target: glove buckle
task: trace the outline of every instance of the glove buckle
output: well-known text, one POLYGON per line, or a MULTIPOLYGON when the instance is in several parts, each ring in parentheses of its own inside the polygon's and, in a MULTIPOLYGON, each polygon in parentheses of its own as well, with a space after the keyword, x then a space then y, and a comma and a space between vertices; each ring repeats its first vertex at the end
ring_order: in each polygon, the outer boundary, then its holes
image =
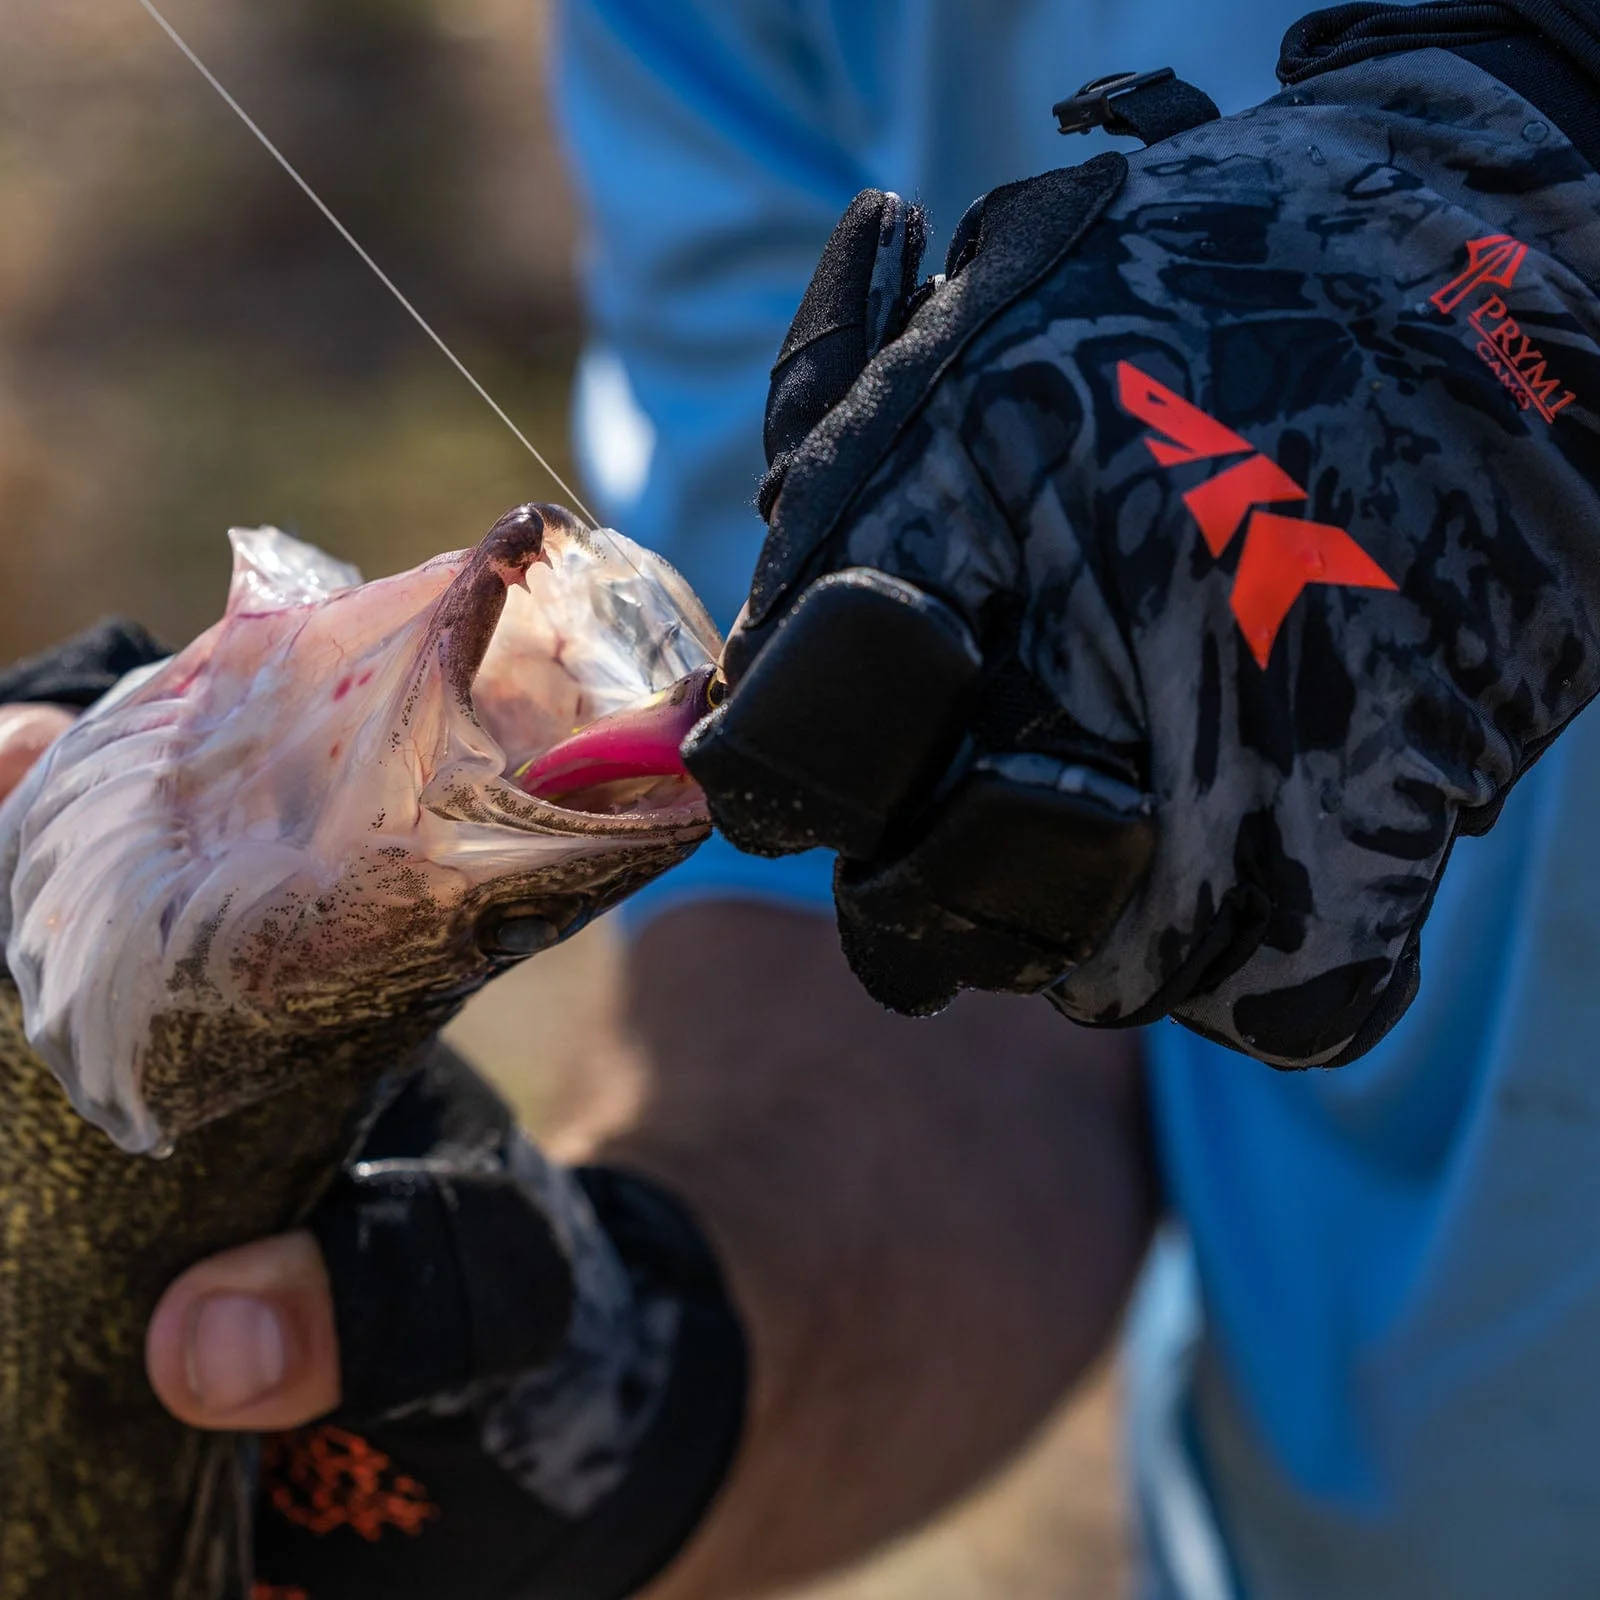
POLYGON ((1171 81, 1176 77, 1174 69, 1168 67, 1142 73, 1129 72, 1111 73, 1087 82, 1073 95, 1052 105, 1052 114, 1058 119, 1058 131, 1063 134, 1084 133, 1107 125, 1113 116, 1112 101, 1140 89, 1171 81))

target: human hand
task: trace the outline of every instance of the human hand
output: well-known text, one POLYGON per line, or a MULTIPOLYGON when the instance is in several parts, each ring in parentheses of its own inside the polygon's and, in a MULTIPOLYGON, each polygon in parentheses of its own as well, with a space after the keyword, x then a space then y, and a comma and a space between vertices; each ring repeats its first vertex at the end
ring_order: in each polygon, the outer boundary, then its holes
POLYGON ((71 725, 75 714, 67 708, 52 705, 13 704, 0 706, 0 800, 9 793, 48 746, 71 725))
MULTIPOLYGON (((236 1462, 240 1486, 256 1481, 255 1562, 259 1583, 316 1595, 513 1594, 535 1570, 576 1591, 632 1592, 678 1549, 722 1476, 739 1433, 745 1382, 742 1334, 694 1221, 649 1182, 603 1168, 572 1172, 549 1163, 517 1131, 500 1099, 448 1051, 407 1077, 369 1131, 358 1161, 339 1176, 302 1229, 227 1251, 187 1271, 161 1299, 147 1328, 147 1370, 154 1392, 182 1422, 227 1436, 196 1456, 203 1485, 236 1462)), ((0 802, 48 755, 53 740, 126 674, 161 658, 160 648, 130 624, 109 624, 0 673, 0 802)))
POLYGON ((1418 985, 1420 930, 1454 838, 1489 827, 1507 790, 1600 683, 1600 586, 1590 554, 1600 503, 1593 471, 1596 421, 1559 382, 1520 404, 1482 329, 1600 327, 1593 295, 1563 261, 1598 187, 1581 161, 1496 197, 1460 175, 1522 162, 1526 105, 1473 67, 1428 53, 1348 69, 1319 93, 1204 126, 1128 160, 1116 155, 993 192, 961 224, 942 281, 915 290, 917 225, 893 196, 861 195, 833 237, 775 370, 767 417, 769 538, 723 664, 733 692, 684 747, 722 831, 757 854, 833 847, 840 932, 853 968, 875 997, 904 1012, 937 1011, 960 986, 1043 992, 1077 1021, 1128 1026, 1167 1014, 1275 1065, 1339 1064, 1367 1050, 1401 1015, 1418 985), (1437 103, 1445 80, 1482 121, 1449 130, 1403 107, 1437 103))
POLYGON ((146 1368, 161 1403, 179 1419, 199 1429, 273 1431, 292 1429, 334 1411, 341 1398, 339 1352, 332 1295, 324 1259, 313 1234, 301 1229, 230 1250, 198 1264, 178 1278, 166 1292, 151 1319, 146 1340, 146 1368))
MULTIPOLYGON (((567 1337, 574 1296, 569 1221, 550 1214, 549 1205, 581 1207, 569 1176, 546 1163, 503 1119, 497 1100, 446 1055, 385 1114, 363 1154, 316 1207, 308 1227, 241 1246, 202 1261, 174 1280, 151 1317, 146 1344, 147 1372, 159 1399, 181 1420, 200 1428, 260 1431, 294 1428, 334 1411, 361 1424, 432 1397, 505 1381, 552 1361, 567 1337), (477 1136, 467 1150, 443 1142, 419 1156, 391 1154, 393 1127, 435 1130, 445 1106, 476 1102, 477 1136)), ((580 1231, 590 1250, 606 1248, 591 1219, 580 1231)))
POLYGON ((572 1172, 546 1161, 512 1126, 497 1097, 443 1051, 379 1118, 361 1153, 302 1229, 226 1252, 190 1269, 167 1290, 148 1325, 147 1368, 155 1393, 181 1420, 200 1428, 264 1434, 254 1553, 260 1580, 321 1595, 513 1594, 537 1571, 574 1587, 631 1592, 681 1544, 725 1468, 738 1430, 744 1379, 741 1337, 695 1225, 652 1185, 602 1168, 572 1172))
POLYGON ((258 1580, 316 1595, 501 1594, 508 1575, 560 1545, 562 1524, 543 1505, 525 1459, 563 1450, 560 1429, 524 1401, 529 1387, 584 1390, 572 1343, 593 1337, 593 1308, 575 1317, 575 1280, 615 1297, 619 1340, 627 1337, 627 1278, 570 1174, 550 1165, 513 1129, 499 1101, 457 1061, 441 1053, 380 1117, 356 1162, 339 1178, 303 1228, 229 1250, 189 1269, 168 1288, 148 1324, 145 1365, 156 1395, 179 1419, 197 1428, 262 1435, 254 1544, 258 1580))

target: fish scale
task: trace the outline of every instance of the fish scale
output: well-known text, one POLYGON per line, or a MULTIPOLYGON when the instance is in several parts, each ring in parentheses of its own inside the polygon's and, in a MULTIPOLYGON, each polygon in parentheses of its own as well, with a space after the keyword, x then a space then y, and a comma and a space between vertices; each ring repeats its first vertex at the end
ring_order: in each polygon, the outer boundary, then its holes
MULTIPOLYGON (((398 1064, 418 1060, 442 1018, 439 1014, 370 1020, 337 1039, 324 1032, 287 1045, 281 1036, 255 1037, 235 1019, 219 1019, 195 1038, 203 1059, 255 1069, 265 1051, 297 1067, 285 1092, 191 1132, 164 1161, 123 1154, 73 1110, 53 1075, 26 1043, 16 988, 0 980, 0 1191, 5 1197, 0 1275, 0 1600, 219 1600, 204 1572, 182 1572, 208 1442, 162 1410, 143 1375, 144 1331, 160 1295, 181 1271, 214 1251, 294 1225, 332 1177, 355 1140, 378 1077, 398 1064)), ((224 1498, 215 1505, 206 1543, 231 1543, 232 1502, 224 1498)))

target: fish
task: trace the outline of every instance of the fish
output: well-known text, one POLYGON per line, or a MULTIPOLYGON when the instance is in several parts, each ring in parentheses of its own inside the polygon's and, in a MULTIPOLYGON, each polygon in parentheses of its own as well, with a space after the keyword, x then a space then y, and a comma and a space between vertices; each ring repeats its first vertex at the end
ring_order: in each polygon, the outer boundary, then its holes
POLYGON ((554 944, 688 855, 710 832, 706 807, 676 748, 707 708, 720 638, 693 593, 668 563, 608 530, 592 531, 559 506, 529 503, 499 519, 480 543, 378 581, 275 529, 233 530, 233 574, 223 618, 177 654, 130 674, 45 749, 0 807, 0 1540, 0 1600, 234 1600, 248 1585, 248 1493, 238 1441, 188 1430, 160 1408, 143 1374, 143 1330, 165 1286, 199 1258, 301 1221, 453 1014, 494 975, 554 944))

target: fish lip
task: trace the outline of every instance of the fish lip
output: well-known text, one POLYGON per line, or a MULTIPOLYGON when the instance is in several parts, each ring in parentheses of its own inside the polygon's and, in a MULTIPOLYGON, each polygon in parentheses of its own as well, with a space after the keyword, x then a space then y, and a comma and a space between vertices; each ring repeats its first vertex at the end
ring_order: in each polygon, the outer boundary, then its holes
POLYGON ((475 792, 484 812, 474 817, 472 806, 431 807, 440 814, 466 821, 476 820, 494 822, 529 834, 588 835, 607 838, 638 837, 664 841, 704 839, 711 830, 711 817, 702 791, 697 784, 681 804, 636 812, 597 812, 565 807, 528 794, 502 778, 475 792))

